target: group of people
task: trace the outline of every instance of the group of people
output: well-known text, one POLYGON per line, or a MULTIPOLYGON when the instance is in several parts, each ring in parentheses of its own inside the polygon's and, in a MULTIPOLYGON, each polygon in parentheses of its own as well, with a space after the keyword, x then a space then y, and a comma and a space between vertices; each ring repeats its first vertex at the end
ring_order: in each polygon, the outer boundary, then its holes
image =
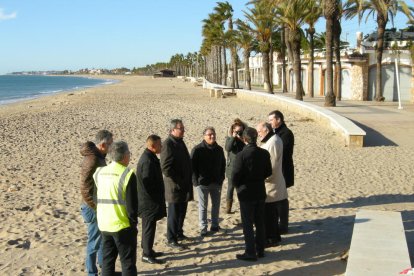
POLYGON ((81 206, 81 213, 88 226, 88 237, 86 255, 86 266, 88 275, 98 275, 97 263, 102 268, 102 275, 114 275, 116 258, 120 256, 123 275, 136 275, 138 217, 141 217, 142 231, 141 247, 142 251, 142 261, 153 264, 164 263, 159 257, 164 254, 153 250, 157 221, 167 216, 167 246, 174 249, 182 250, 186 248, 180 241, 189 239, 184 233, 183 228, 187 210, 188 202, 193 200, 193 186, 197 190, 198 200, 200 236, 203 237, 220 231, 219 218, 221 191, 226 175, 228 180, 226 199, 226 214, 232 214, 234 188, 237 192, 245 242, 245 253, 235 255, 238 260, 253 261, 264 256, 265 247, 278 246, 282 235, 288 232, 288 218, 289 206, 287 188, 294 185, 293 151, 294 137, 284 122, 284 115, 278 110, 269 113, 267 122, 260 122, 255 128, 249 127, 239 119, 235 120, 229 130, 224 149, 216 143, 216 133, 214 127, 206 127, 203 132, 203 140, 189 152, 183 139, 185 130, 182 120, 177 119, 171 120, 169 134, 163 143, 158 135, 150 135, 146 141, 146 148, 140 158, 135 172, 128 167, 131 154, 127 143, 123 141, 114 142, 112 133, 106 130, 99 131, 94 142, 87 141, 81 148, 81 153, 84 157, 81 169, 81 191, 83 202, 81 206), (209 198, 211 199, 211 225, 208 229, 207 211, 209 198), (112 162, 107 166, 105 159, 108 153, 112 162), (223 151, 227 151, 227 160, 223 151))

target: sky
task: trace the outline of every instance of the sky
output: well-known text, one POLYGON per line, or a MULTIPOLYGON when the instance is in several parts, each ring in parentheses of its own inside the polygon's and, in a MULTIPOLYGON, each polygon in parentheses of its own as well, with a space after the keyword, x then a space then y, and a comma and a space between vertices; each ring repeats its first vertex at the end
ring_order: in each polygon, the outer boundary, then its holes
MULTIPOLYGON (((0 74, 20 71, 43 70, 78 70, 84 68, 102 68, 141 67, 158 62, 168 62, 173 55, 179 53, 185 54, 198 51, 202 41, 201 29, 203 20, 213 11, 217 1, 203 0, 120 0, 40 0, 36 1, 26 0, 0 0, 0 74)), ((375 20, 371 19, 366 24, 363 20, 359 26, 357 19, 350 21, 342 21, 342 40, 347 40, 355 46, 355 32, 361 31, 365 34, 375 30, 375 20)), ((242 11, 246 11, 246 0, 227 0, 233 6, 235 18, 245 19, 242 11)), ((399 16, 394 20, 397 28, 404 27, 406 22, 405 17, 399 16)), ((324 21, 320 20, 316 26, 317 33, 325 31, 324 21)), ((407 0, 407 4, 414 6, 414 0, 407 0)))

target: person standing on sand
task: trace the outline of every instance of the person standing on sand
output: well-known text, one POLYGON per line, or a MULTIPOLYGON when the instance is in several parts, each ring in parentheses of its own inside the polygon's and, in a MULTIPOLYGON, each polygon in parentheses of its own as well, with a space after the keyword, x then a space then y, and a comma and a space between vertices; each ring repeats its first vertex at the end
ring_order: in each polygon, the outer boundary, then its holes
MULTIPOLYGON (((288 188, 294 185, 294 167, 293 158, 294 140, 294 136, 292 132, 286 125, 284 121, 284 116, 278 109, 269 113, 268 117, 268 121, 271 125, 275 133, 282 139, 283 143, 283 155, 282 168, 283 174, 285 181, 287 189, 288 188)), ((279 229, 280 234, 288 234, 289 214, 289 202, 287 198, 278 204, 278 212, 280 216, 280 220, 279 229)))
POLYGON ((197 189, 199 200, 199 212, 200 234, 202 237, 208 235, 208 224, 207 220, 208 198, 210 194, 212 204, 211 211, 211 222, 212 220, 210 231, 213 232, 217 232, 220 230, 219 223, 220 200, 221 194, 221 189, 225 176, 225 158, 223 148, 216 143, 216 133, 214 127, 206 127, 203 132, 203 141, 194 147, 191 155, 193 174, 193 184, 197 189))
POLYGON ((137 179, 135 173, 127 167, 130 161, 131 154, 128 147, 127 143, 123 141, 118 141, 113 143, 110 150, 110 155, 112 162, 107 166, 98 168, 94 174, 94 178, 97 190, 97 219, 99 228, 102 234, 103 246, 103 255, 102 276, 110 276, 115 274, 115 264, 119 253, 122 270, 122 275, 137 276, 136 258, 137 244, 138 204, 137 191, 137 179))
POLYGON ((139 160, 136 171, 138 187, 137 186, 138 196, 138 214, 142 220, 142 233, 141 246, 143 250, 142 261, 152 264, 161 264, 163 261, 156 259, 164 254, 161 252, 154 252, 153 247, 156 229, 156 222, 166 216, 166 210, 164 190, 164 183, 159 159, 157 158, 156 154, 160 154, 162 145, 161 144, 161 138, 156 135, 150 135, 146 141, 147 147, 144 151, 139 160))
POLYGON ((183 122, 179 119, 172 119, 170 125, 169 136, 163 141, 161 152, 161 168, 164 176, 165 194, 166 201, 168 202, 167 227, 167 246, 181 250, 185 248, 177 241, 188 239, 184 234, 183 230, 183 226, 189 201, 193 200, 192 173, 190 155, 186 146, 183 140, 185 130, 183 122))
POLYGON ((234 190, 233 181, 231 177, 232 174, 233 164, 237 154, 243 149, 245 145, 242 139, 242 134, 245 128, 245 124, 241 120, 237 118, 231 126, 229 132, 228 136, 226 138, 225 145, 225 149, 227 153, 226 175, 228 179, 228 185, 226 199, 226 213, 231 215, 232 211, 233 201, 233 196, 234 190))
POLYGON ((265 239, 265 230, 264 217, 266 193, 264 180, 272 174, 272 170, 269 152, 260 148, 256 145, 258 133, 254 128, 248 127, 243 131, 243 139, 246 145, 241 152, 237 154, 234 164, 232 176, 234 186, 236 188, 239 201, 245 242, 245 252, 242 254, 237 254, 236 258, 240 260, 251 261, 256 261, 258 257, 260 258, 264 257, 265 239), (253 228, 253 224, 256 229, 256 234, 253 228))
POLYGON ((87 232, 87 236, 86 258, 85 263, 88 275, 98 275, 97 262, 102 267, 102 238, 98 227, 96 215, 96 203, 94 200, 95 184, 93 179, 93 175, 97 168, 100 167, 106 166, 105 157, 113 141, 113 137, 112 133, 106 130, 100 130, 96 135, 95 142, 89 141, 82 145, 80 152, 83 157, 83 161, 81 167, 81 184, 80 188, 82 199, 81 210, 81 214, 88 228, 87 232))
POLYGON ((278 227, 279 215, 277 206, 288 196, 285 182, 282 171, 283 143, 280 137, 277 136, 273 131, 270 124, 261 121, 257 126, 258 135, 261 141, 261 147, 269 152, 272 166, 272 175, 265 180, 265 184, 267 196, 265 203, 265 213, 266 247, 277 246, 281 240, 278 227))

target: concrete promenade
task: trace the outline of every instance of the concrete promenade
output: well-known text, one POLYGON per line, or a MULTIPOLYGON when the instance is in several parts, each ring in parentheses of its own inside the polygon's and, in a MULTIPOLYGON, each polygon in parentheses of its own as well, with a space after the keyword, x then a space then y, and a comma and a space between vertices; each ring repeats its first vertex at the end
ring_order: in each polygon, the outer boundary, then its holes
MULTIPOLYGON (((403 109, 398 110, 398 102, 355 101, 347 100, 337 101, 337 106, 327 108, 347 118, 363 129, 366 133, 364 140, 364 147, 377 146, 414 146, 414 103, 402 102, 403 109), (405 136, 400 134, 405 132, 405 136)), ((319 96, 311 98, 305 96, 303 101, 320 106, 324 106, 324 97, 319 96)), ((292 93, 282 93, 275 90, 275 94, 293 98, 296 96, 292 93)), ((256 87, 252 89, 256 90, 256 87)))

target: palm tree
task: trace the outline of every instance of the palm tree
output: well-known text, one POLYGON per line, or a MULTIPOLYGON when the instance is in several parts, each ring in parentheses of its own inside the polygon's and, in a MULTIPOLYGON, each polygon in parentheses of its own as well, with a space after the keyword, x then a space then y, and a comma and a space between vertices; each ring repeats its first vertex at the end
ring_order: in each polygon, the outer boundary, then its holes
POLYGON ((249 90, 251 90, 251 78, 249 64, 249 57, 254 45, 254 40, 253 35, 250 30, 251 30, 250 25, 249 27, 247 23, 237 19, 236 23, 238 30, 236 34, 238 43, 243 50, 243 55, 245 83, 245 87, 249 90))
POLYGON ((292 45, 293 59, 293 68, 295 77, 296 91, 296 99, 303 100, 303 96, 304 92, 301 77, 301 42, 302 36, 301 27, 304 23, 306 16, 309 12, 309 2, 312 0, 290 0, 281 2, 277 7, 278 12, 280 15, 280 19, 285 25, 289 30, 289 41, 292 45))
POLYGON ((316 0, 311 0, 313 1, 309 1, 309 8, 308 6, 309 12, 308 14, 305 18, 305 23, 307 23, 309 27, 307 30, 307 34, 309 35, 310 51, 310 55, 308 75, 309 83, 308 89, 308 93, 309 97, 314 97, 314 43, 315 25, 318 20, 322 15, 322 10, 320 5, 320 1, 316 0))
POLYGON ((360 21, 366 11, 368 16, 376 14, 377 28, 376 62, 376 75, 375 98, 376 101, 384 101, 382 86, 382 58, 384 47, 384 35, 387 23, 391 21, 393 25, 393 20, 397 12, 401 12, 407 16, 411 21, 414 20, 413 13, 413 8, 407 5, 406 1, 400 0, 349 0, 345 6, 345 14, 346 18, 352 18, 358 14, 360 21))
POLYGON ((336 106, 335 96, 333 92, 333 67, 332 69, 333 61, 333 34, 334 30, 333 29, 334 21, 338 16, 339 12, 338 1, 336 0, 324 0, 323 4, 323 11, 326 22, 326 76, 325 74, 326 80, 326 89, 325 102, 325 106, 336 106))
POLYGON ((217 14, 211 13, 208 19, 203 20, 202 33, 204 39, 201 47, 201 51, 208 57, 209 61, 210 74, 209 79, 216 83, 226 84, 226 80, 225 51, 223 51, 224 39, 224 32, 221 18, 217 14))
POLYGON ((250 29, 254 37, 258 44, 258 47, 262 55, 263 70, 264 82, 264 88, 268 93, 272 93, 272 87, 270 84, 269 63, 270 41, 271 36, 273 31, 275 27, 275 17, 273 5, 270 1, 254 1, 254 6, 248 9, 248 12, 244 12, 245 16, 249 22, 251 22, 253 26, 250 29))
POLYGON ((227 43, 230 49, 231 56, 232 72, 232 87, 238 88, 238 77, 237 72, 238 64, 238 59, 236 45, 237 45, 234 40, 233 25, 233 9, 230 3, 226 1, 227 2, 217 2, 217 6, 214 9, 217 14, 221 17, 223 21, 228 21, 228 28, 226 38, 227 43))

